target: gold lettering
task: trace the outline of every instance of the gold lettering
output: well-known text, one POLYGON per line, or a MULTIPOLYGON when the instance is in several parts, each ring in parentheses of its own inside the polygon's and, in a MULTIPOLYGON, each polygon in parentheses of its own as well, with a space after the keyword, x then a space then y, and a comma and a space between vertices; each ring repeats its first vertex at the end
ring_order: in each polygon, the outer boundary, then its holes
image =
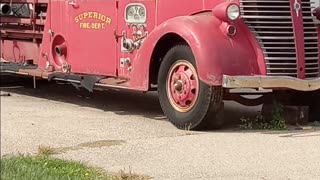
POLYGON ((92 29, 95 29, 95 23, 92 23, 91 26, 92 29))
POLYGON ((106 16, 102 15, 101 20, 102 21, 104 21, 105 23, 106 19, 106 16))
POLYGON ((78 15, 76 18, 75 16, 75 22, 78 23, 79 21, 78 15))
POLYGON ((93 17, 94 19, 98 19, 98 13, 96 12, 92 13, 94 14, 93 17))
POLYGON ((102 23, 92 23, 91 26, 92 29, 101 29, 102 23))
POLYGON ((83 14, 80 14, 79 17, 80 21, 84 20, 83 19, 83 14))
POLYGON ((93 12, 89 12, 89 18, 92 18, 93 12))
POLYGON ((88 23, 80 23, 80 28, 83 29, 89 29, 90 28, 90 24, 88 23))
POLYGON ((97 12, 84 12, 75 17, 74 20, 77 24, 78 22, 80 27, 82 29, 96 29, 96 30, 100 29, 104 29, 106 28, 106 24, 109 25, 112 23, 112 19, 108 17, 107 16, 97 12), (85 19, 97 19, 101 21, 103 22, 91 22, 79 23, 80 22, 85 19))
POLYGON ((108 16, 106 19, 106 23, 110 25, 112 21, 108 16))
POLYGON ((86 11, 84 14, 84 18, 85 20, 88 16, 88 13, 86 11))

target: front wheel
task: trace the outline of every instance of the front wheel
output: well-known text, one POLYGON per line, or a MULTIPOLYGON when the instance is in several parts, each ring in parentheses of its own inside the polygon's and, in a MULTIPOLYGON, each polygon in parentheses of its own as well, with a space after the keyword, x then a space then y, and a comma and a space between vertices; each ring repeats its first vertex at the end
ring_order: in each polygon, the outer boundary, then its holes
POLYGON ((170 122, 180 129, 187 129, 196 130, 212 128, 219 128, 223 123, 223 116, 222 87, 212 87, 205 84, 199 79, 194 56, 188 45, 177 45, 168 51, 161 64, 158 77, 158 91, 160 103, 163 110, 170 122))

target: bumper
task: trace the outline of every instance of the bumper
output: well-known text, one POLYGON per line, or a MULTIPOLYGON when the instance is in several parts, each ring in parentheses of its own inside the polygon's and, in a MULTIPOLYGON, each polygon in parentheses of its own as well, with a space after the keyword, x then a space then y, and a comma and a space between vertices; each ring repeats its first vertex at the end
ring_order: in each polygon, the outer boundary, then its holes
POLYGON ((303 80, 291 77, 279 76, 232 76, 224 75, 223 78, 223 87, 232 89, 237 88, 253 88, 274 89, 278 89, 282 88, 295 90, 300 91, 311 91, 320 90, 320 78, 309 80, 303 80))

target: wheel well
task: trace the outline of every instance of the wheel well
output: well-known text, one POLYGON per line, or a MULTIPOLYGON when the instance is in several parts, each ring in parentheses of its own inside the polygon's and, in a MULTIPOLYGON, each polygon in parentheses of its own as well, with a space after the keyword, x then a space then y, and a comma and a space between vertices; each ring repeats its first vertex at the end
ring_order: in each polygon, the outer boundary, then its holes
POLYGON ((178 44, 185 43, 187 43, 182 37, 174 33, 169 33, 162 37, 157 43, 152 54, 150 66, 149 76, 150 82, 149 84, 152 85, 156 85, 157 83, 158 74, 160 67, 162 61, 167 52, 173 47, 178 44))

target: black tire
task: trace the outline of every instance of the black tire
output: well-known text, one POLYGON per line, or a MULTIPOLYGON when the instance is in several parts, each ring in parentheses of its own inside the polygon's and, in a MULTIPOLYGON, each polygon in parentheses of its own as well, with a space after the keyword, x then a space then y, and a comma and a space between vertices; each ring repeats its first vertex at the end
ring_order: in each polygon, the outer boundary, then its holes
POLYGON ((223 124, 223 104, 222 100, 223 90, 221 87, 211 87, 206 84, 202 82, 197 78, 198 86, 198 93, 197 98, 194 103, 191 109, 186 112, 182 112, 177 110, 172 104, 172 100, 170 100, 167 88, 167 81, 170 70, 176 62, 183 62, 187 63, 192 64, 193 68, 197 71, 195 60, 195 58, 189 46, 185 45, 177 45, 169 50, 165 56, 161 64, 158 76, 158 88, 159 100, 163 111, 171 123, 180 129, 201 130, 214 128, 215 129, 220 128, 223 124))

